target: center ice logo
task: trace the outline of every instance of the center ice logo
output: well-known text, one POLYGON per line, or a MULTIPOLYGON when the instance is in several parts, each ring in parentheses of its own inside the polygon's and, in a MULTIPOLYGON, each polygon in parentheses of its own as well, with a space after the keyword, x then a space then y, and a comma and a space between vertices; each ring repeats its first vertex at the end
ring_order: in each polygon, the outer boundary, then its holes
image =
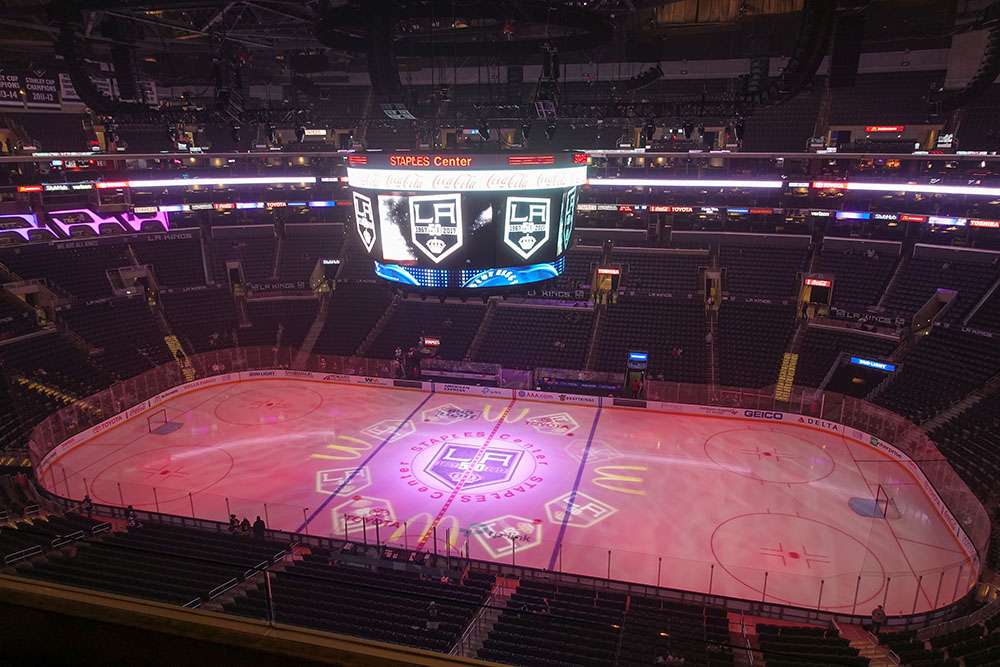
POLYGON ((464 478, 463 489, 471 489, 501 483, 510 482, 523 455, 523 451, 495 448, 491 448, 479 453, 479 448, 475 446, 446 443, 423 471, 454 490, 464 478))

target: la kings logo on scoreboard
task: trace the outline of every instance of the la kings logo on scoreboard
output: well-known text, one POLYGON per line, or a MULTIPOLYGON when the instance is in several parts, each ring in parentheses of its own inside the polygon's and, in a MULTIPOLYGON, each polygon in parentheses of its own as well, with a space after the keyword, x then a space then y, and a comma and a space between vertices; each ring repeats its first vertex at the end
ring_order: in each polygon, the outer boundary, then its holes
POLYGON ((563 196, 562 205, 562 209, 560 217, 560 227, 557 248, 557 255, 561 254, 569 248, 572 238, 573 224, 574 216, 577 204, 577 188, 574 187, 567 190, 563 196))
POLYGON ((504 242, 524 259, 528 259, 544 246, 550 237, 551 201, 547 198, 519 197, 507 197, 504 233, 504 242))
POLYGON ((375 244, 376 238, 375 224, 372 203, 370 198, 364 195, 357 193, 353 193, 353 199, 357 231, 367 251, 371 252, 375 244))
POLYGON ((463 243, 463 235, 461 205, 461 194, 411 196, 409 200, 411 227, 411 239, 414 245, 432 261, 438 263, 461 247, 463 243))

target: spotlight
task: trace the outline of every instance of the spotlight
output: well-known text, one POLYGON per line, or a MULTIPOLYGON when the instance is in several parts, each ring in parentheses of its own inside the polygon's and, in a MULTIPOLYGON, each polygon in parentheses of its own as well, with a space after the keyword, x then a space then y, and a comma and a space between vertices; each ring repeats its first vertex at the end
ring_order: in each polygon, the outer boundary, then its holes
POLYGON ((300 126, 296 128, 295 133, 296 139, 299 144, 303 142, 306 131, 304 126, 300 126))
POLYGON ((546 125, 545 129, 545 133, 546 139, 551 141, 556 131, 556 122, 551 122, 546 125))
POLYGON ((651 142, 654 137, 656 129, 655 123, 651 120, 645 125, 644 132, 647 142, 651 142))
POLYGON ((484 142, 489 140, 490 136, 490 130, 488 125, 485 121, 480 124, 478 131, 481 138, 484 142))
POLYGON ((528 121, 521 124, 521 132, 524 139, 527 140, 530 134, 531 129, 531 125, 528 121))

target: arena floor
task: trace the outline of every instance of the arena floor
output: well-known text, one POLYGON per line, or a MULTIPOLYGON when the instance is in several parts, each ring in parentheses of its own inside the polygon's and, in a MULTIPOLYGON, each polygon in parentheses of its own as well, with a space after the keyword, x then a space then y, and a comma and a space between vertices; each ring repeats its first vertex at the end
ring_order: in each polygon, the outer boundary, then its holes
POLYGON ((890 615, 941 607, 966 593, 978 574, 942 518, 907 470, 877 451, 825 430, 789 424, 454 395, 283 379, 261 380, 205 387, 172 397, 165 405, 166 424, 154 408, 59 454, 42 473, 43 484, 61 495, 80 499, 87 490, 96 502, 224 520, 228 513, 264 517, 272 528, 398 544, 504 562, 751 599, 865 614, 883 600, 890 615), (890 499, 885 519, 873 512, 880 484, 890 499))

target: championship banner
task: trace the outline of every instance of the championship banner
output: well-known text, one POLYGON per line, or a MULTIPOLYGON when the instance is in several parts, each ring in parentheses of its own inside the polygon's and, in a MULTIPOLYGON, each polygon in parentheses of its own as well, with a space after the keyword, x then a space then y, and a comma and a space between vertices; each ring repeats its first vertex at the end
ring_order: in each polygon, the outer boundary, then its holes
POLYGON ((80 98, 76 91, 71 79, 69 75, 65 73, 58 74, 61 99, 68 102, 81 102, 80 98))
POLYGON ((0 69, 0 106, 23 106, 23 100, 20 92, 23 87, 22 73, 6 69, 0 69))
POLYGON ((23 77, 26 103, 28 107, 39 108, 60 108, 60 89, 57 76, 44 69, 36 69, 27 72, 23 77))

